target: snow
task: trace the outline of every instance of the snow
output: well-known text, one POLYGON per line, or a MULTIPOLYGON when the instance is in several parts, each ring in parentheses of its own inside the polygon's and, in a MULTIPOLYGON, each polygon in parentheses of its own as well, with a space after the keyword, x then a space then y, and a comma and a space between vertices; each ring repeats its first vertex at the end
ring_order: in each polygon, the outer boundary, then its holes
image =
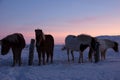
MULTIPOLYGON (((38 59, 37 54, 35 49, 34 58, 34 63, 32 66, 28 66, 28 56, 29 52, 28 47, 23 50, 22 55, 22 61, 23 63, 21 67, 20 68, 17 64, 15 67, 11 67, 12 63, 12 53, 10 50, 8 54, 4 56, 2 55, 0 55, 0 80, 120 80, 120 53, 117 53, 110 49, 107 51, 106 60, 98 62, 99 63, 92 63, 88 61, 87 52, 88 54, 89 47, 88 49, 84 51, 84 63, 81 64, 79 63, 78 62, 79 53, 78 52, 74 52, 75 57, 75 61, 73 63, 72 60, 69 64, 67 61, 67 56, 66 51, 61 51, 62 45, 56 45, 54 51, 54 63, 52 64, 49 63, 49 64, 39 66, 37 65, 38 61, 38 59)), ((110 36, 110 40, 111 39, 117 40, 120 44, 120 38, 118 37, 114 38, 114 37, 111 38, 110 36)), ((70 58, 71 60, 71 57, 70 58)))

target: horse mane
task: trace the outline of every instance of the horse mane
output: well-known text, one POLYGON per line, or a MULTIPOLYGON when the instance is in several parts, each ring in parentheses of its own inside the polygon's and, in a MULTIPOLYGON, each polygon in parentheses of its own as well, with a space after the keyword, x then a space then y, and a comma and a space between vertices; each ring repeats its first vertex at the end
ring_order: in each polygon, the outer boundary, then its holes
POLYGON ((72 36, 74 38, 77 36, 73 35, 69 35, 67 36, 72 36))
POLYGON ((43 40, 45 40, 45 36, 42 30, 42 34, 43 40))
POLYGON ((78 40, 82 41, 80 42, 86 43, 92 41, 96 41, 93 39, 95 38, 91 36, 86 34, 81 34, 77 36, 78 40))
POLYGON ((80 34, 78 35, 77 36, 77 37, 81 37, 84 38, 89 37, 93 37, 87 34, 80 34))
POLYGON ((18 43, 17 35, 15 35, 19 33, 14 33, 16 34, 9 35, 4 39, 6 39, 10 42, 14 42, 17 41, 18 43))

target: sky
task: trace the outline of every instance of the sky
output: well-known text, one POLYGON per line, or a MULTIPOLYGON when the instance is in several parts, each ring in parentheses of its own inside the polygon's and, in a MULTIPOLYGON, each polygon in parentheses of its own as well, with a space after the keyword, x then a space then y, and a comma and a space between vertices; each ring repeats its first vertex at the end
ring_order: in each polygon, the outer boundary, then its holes
POLYGON ((39 28, 43 30, 44 34, 52 34, 55 40, 55 44, 64 44, 64 40, 66 36, 70 34, 75 35, 84 34, 88 34, 94 37, 96 36, 105 35, 120 35, 120 0, 0 0, 0 39, 1 39, 10 34, 15 33, 21 33, 24 35, 26 42, 26 43, 30 43, 31 38, 35 38, 35 34, 34 30, 39 28))

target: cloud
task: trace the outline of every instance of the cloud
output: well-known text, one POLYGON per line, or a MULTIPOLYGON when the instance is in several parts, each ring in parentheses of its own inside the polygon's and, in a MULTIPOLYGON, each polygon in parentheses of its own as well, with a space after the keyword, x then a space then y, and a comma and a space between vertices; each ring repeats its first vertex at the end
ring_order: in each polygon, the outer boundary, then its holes
POLYGON ((106 15, 96 16, 90 16, 82 18, 74 18, 67 21, 67 23, 73 26, 77 26, 86 27, 84 26, 88 27, 92 26, 90 27, 95 26, 97 26, 95 27, 102 25, 101 28, 102 26, 106 27, 104 26, 108 27, 106 25, 110 26, 110 25, 114 26, 112 25, 119 24, 120 18, 120 16, 119 15, 115 15, 107 14, 106 15))
POLYGON ((68 23, 73 24, 81 24, 91 22, 93 22, 99 19, 99 17, 95 16, 91 16, 89 17, 79 18, 75 18, 68 21, 68 23))

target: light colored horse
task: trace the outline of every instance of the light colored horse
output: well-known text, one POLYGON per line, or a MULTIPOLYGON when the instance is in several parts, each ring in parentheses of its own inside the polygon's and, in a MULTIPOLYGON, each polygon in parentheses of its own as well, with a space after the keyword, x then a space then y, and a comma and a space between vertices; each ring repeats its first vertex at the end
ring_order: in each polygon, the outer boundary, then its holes
MULTIPOLYGON (((118 47, 118 43, 114 41, 107 39, 97 39, 98 43, 99 41, 100 46, 99 47, 99 51, 101 54, 101 60, 105 60, 106 56, 106 53, 107 49, 111 48, 116 52, 120 51, 119 50, 118 47)), ((93 56, 91 56, 93 51, 91 50, 90 49, 89 56, 89 60, 91 57, 93 56)))
POLYGON ((66 49, 67 49, 68 61, 69 62, 70 61, 69 58, 69 51, 71 51, 72 59, 74 62, 74 58, 73 51, 79 51, 79 53, 80 53, 78 62, 81 63, 83 63, 83 51, 88 47, 90 47, 94 52, 95 50, 96 39, 88 35, 82 34, 77 36, 72 35, 68 35, 65 39, 65 47, 64 45, 63 50, 66 49))
POLYGON ((79 48, 80 44, 79 46, 77 36, 72 35, 68 35, 67 37, 66 35, 65 42, 65 46, 61 49, 64 50, 66 49, 67 50, 68 62, 70 61, 69 56, 69 51, 71 51, 72 59, 73 62, 74 60, 73 50, 74 51, 80 51, 79 48))

